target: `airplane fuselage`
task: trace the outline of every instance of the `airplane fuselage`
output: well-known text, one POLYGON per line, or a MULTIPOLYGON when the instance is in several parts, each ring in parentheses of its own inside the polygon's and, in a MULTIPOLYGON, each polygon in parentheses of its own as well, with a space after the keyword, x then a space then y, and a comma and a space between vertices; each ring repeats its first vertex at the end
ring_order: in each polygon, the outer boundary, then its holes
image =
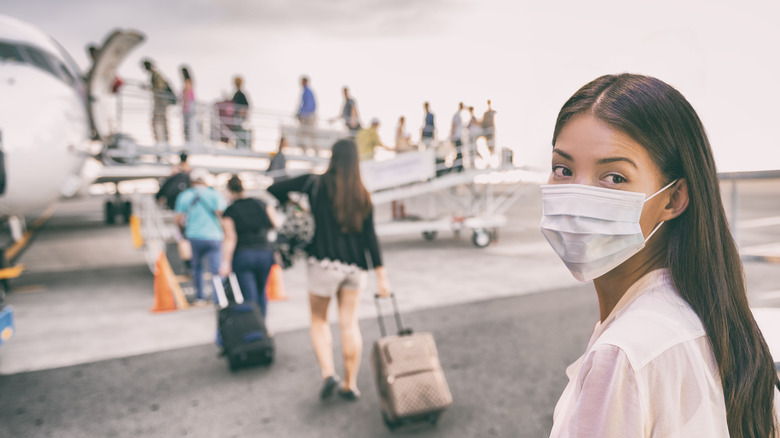
POLYGON ((83 81, 72 62, 62 48, 41 31, 14 19, 0 16, 0 140, 4 159, 5 189, 0 196, 0 217, 23 216, 40 210, 63 196, 73 195, 81 185, 81 174, 90 144, 89 122, 83 81))

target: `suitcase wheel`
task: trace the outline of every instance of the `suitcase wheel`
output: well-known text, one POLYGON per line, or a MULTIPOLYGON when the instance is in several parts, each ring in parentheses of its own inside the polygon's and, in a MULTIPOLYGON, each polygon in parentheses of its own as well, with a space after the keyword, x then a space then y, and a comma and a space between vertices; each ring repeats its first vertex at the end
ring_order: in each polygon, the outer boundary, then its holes
POLYGON ((238 363, 232 359, 232 357, 228 355, 227 358, 227 362, 230 372, 235 372, 239 367, 238 363))
POLYGON ((397 426, 398 424, 395 422, 390 420, 385 412, 382 412, 382 416, 385 423, 389 430, 393 431, 397 426))
POLYGON ((399 419, 394 421, 389 419, 386 413, 382 411, 382 416, 385 423, 389 430, 394 431, 396 428, 412 424, 423 421, 428 422, 431 426, 435 427, 439 419, 441 412, 437 412, 428 414, 422 417, 417 417, 413 419, 407 418, 399 419))

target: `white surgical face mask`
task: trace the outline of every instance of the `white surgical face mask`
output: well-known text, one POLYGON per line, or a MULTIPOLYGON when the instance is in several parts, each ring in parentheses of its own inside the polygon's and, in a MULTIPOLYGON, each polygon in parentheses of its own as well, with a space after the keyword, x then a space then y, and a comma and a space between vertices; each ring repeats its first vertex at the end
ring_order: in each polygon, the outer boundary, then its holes
POLYGON ((554 250, 566 265, 576 279, 584 282, 602 276, 627 260, 642 249, 663 222, 659 223, 645 239, 639 223, 644 203, 673 185, 676 179, 646 199, 644 194, 577 184, 541 185, 543 212, 541 226, 542 232, 554 250))

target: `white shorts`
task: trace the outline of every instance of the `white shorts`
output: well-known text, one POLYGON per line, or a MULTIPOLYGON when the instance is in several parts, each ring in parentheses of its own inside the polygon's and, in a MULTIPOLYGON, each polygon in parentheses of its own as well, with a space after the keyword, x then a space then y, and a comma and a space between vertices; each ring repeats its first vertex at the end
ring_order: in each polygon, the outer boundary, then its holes
POLYGON ((338 261, 332 261, 328 259, 318 260, 311 257, 307 261, 307 283, 308 291, 313 294, 322 297, 328 298, 333 296, 341 289, 356 290, 360 291, 364 289, 367 281, 367 271, 355 265, 348 265, 338 261))

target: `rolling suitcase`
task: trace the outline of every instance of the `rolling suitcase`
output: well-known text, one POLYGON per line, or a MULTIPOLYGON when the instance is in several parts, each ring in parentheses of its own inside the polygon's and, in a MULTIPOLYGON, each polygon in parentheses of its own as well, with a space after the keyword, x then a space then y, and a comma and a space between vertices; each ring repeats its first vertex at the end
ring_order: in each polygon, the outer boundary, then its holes
POLYGON ((273 362, 274 354, 274 341, 269 335, 259 306, 253 302, 244 302, 235 273, 231 273, 225 283, 218 275, 213 277, 214 290, 218 299, 219 309, 217 314, 218 322, 218 336, 223 347, 222 355, 226 357, 230 370, 234 371, 241 367, 261 364, 268 365, 273 362))
POLYGON ((395 296, 391 294, 398 334, 387 337, 378 295, 375 299, 381 336, 373 345, 372 361, 381 407, 382 416, 388 428, 392 430, 400 426, 426 421, 435 425, 441 413, 451 405, 452 397, 440 364, 437 350, 433 336, 429 333, 413 333, 412 329, 403 327, 395 296))

